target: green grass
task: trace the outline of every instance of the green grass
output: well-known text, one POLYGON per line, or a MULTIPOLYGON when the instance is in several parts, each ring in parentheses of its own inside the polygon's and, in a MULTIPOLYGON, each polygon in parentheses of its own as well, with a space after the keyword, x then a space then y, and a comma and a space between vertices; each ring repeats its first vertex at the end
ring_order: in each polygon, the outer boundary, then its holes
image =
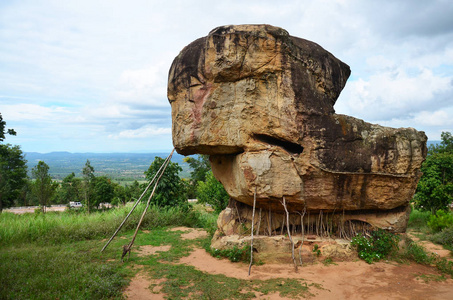
POLYGON ((416 262, 416 263, 431 266, 435 266, 438 270, 444 274, 449 274, 453 279, 453 262, 432 253, 427 252, 425 248, 415 242, 411 239, 406 237, 405 242, 405 248, 396 259, 403 259, 416 262))
MULTIPOLYGON (((81 213, 57 213, 17 215, 6 213, 0 214, 0 299, 119 299, 123 297, 122 292, 130 280, 140 268, 152 278, 163 279, 161 291, 170 299, 192 298, 201 299, 249 299, 276 293, 281 296, 298 299, 313 296, 314 289, 322 289, 321 285, 300 279, 244 280, 202 272, 193 267, 177 263, 179 259, 190 254, 194 247, 209 248, 211 238, 216 226, 217 215, 207 212, 200 206, 195 206, 189 211, 176 208, 165 209, 154 207, 147 213, 142 228, 151 232, 139 231, 129 260, 124 263, 120 262, 122 247, 131 240, 142 208, 134 214, 119 235, 101 255, 100 250, 127 213, 130 208, 123 208, 89 214, 81 213), (174 226, 203 227, 211 233, 209 237, 193 240, 181 240, 182 231, 171 231, 167 229, 174 226), (136 251, 145 245, 159 246, 166 245, 171 246, 169 250, 144 257, 138 256, 136 251)), ((404 250, 398 259, 428 265, 433 265, 444 274, 453 275, 453 263, 428 253, 415 242, 408 240, 404 250)), ((225 255, 234 257, 242 255, 242 249, 230 251, 225 255)), ((439 280, 444 277, 427 277, 421 275, 419 279, 427 281, 439 280)), ((425 218, 422 213, 412 219, 413 224, 422 223, 416 220, 425 218)), ((448 241, 449 233, 444 233, 443 238, 448 241)))
POLYGON ((121 299, 123 291, 137 271, 136 266, 141 266, 153 278, 163 278, 162 291, 170 300, 190 297, 200 299, 250 299, 260 295, 278 293, 283 296, 297 299, 311 295, 310 288, 320 288, 319 284, 310 284, 302 279, 242 280, 220 275, 214 275, 197 270, 193 267, 176 263, 181 257, 188 256, 195 247, 207 247, 213 234, 201 239, 191 240, 181 240, 182 231, 168 231, 167 226, 179 226, 202 227, 213 233, 218 215, 208 213, 200 207, 195 206, 191 211, 184 211, 178 208, 160 209, 154 206, 147 214, 141 230, 137 236, 130 259, 121 264, 122 245, 128 244, 134 233, 134 228, 137 223, 139 212, 128 223, 124 229, 102 254, 100 250, 108 238, 123 219, 128 210, 123 208, 100 213, 87 214, 83 213, 58 213, 15 215, 4 213, 0 215, 0 292, 0 299, 121 299), (145 257, 138 256, 136 251, 145 245, 159 246, 170 245, 170 250, 145 257), (151 232, 142 232, 146 228, 151 232))
POLYGON ((416 278, 422 280, 426 283, 433 282, 431 281, 439 282, 444 281, 447 279, 444 275, 428 274, 421 274, 416 277, 416 278))
MULTIPOLYGON (((96 212, 89 214, 82 212, 51 212, 44 214, 29 214, 17 215, 10 213, 4 213, 0 214, 0 245, 25 244, 32 242, 42 245, 51 245, 78 241, 83 240, 103 238, 112 234, 130 211, 131 207, 122 207, 120 208, 102 212, 96 212)), ((204 227, 214 231, 216 217, 200 210, 192 209, 188 211, 176 207, 160 208, 151 206, 145 216, 141 228, 146 229, 169 226, 185 226, 201 228, 204 227)), ((135 228, 145 205, 139 205, 124 226, 122 232, 135 228)))
POLYGON ((410 215, 408 223, 408 228, 411 229, 418 231, 425 232, 429 230, 428 226, 427 224, 431 215, 432 214, 428 211, 423 212, 415 209, 413 208, 410 215))
MULTIPOLYGON (((431 241, 437 244, 441 245, 448 250, 453 251, 453 226, 442 229, 442 231, 434 233, 432 229, 427 225, 434 216, 429 212, 422 212, 415 209, 412 209, 410 216, 408 225, 408 229, 414 230, 420 232, 416 236, 421 239, 431 241)), ((451 211, 449 214, 451 215, 451 211)))
MULTIPOLYGON (((117 237, 102 255, 100 250, 106 241, 101 239, 110 237, 129 211, 130 207, 89 214, 84 213, 64 212, 16 215, 9 213, 0 213, 0 299, 87 299, 122 298, 122 288, 128 285, 129 278, 133 275, 126 265, 119 262, 122 251, 122 246, 130 241, 143 208, 139 206, 120 233, 126 240, 117 237)), ((152 229, 152 234, 138 234, 134 247, 146 244, 173 244, 172 251, 166 254, 165 260, 171 261, 189 253, 188 242, 179 239, 181 233, 165 232, 164 227, 169 225, 178 226, 205 227, 211 230, 215 226, 216 216, 199 209, 184 210, 179 208, 165 208, 151 207, 144 219, 141 229, 152 229)))
POLYGON ((442 245, 446 249, 453 251, 453 226, 446 228, 440 232, 433 235, 428 238, 433 242, 442 245))
POLYGON ((69 245, 39 246, 34 244, 8 247, 0 249, 0 276, 2 284, 0 286, 0 299, 100 299, 121 298, 122 288, 128 284, 127 271, 119 262, 108 262, 99 255, 99 243, 87 242, 78 242, 69 245))

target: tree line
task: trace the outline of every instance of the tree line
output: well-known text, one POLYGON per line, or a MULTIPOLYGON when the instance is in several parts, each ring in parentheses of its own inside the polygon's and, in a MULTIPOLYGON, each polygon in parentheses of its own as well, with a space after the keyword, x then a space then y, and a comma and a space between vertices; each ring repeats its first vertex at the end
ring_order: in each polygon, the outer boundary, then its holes
MULTIPOLYGON (((147 182, 139 183, 136 179, 132 184, 123 186, 113 181, 108 176, 96 176, 95 171, 89 160, 87 160, 82 170, 82 177, 76 177, 74 172, 65 177, 61 182, 53 181, 49 173, 49 167, 44 161, 40 161, 31 171, 31 179, 27 175, 27 167, 24 155, 19 146, 2 143, 7 135, 17 135, 13 129, 6 129, 6 124, 0 113, 0 213, 4 207, 39 205, 43 211, 51 204, 68 204, 72 202, 82 202, 84 210, 89 211, 100 208, 102 203, 109 203, 113 205, 125 204, 130 201, 134 201, 139 198, 149 182, 154 176, 164 162, 162 158, 156 157, 144 174, 147 182)), ((153 203, 160 206, 187 205, 187 198, 198 198, 200 202, 212 205, 215 210, 220 211, 226 207, 229 197, 221 184, 213 177, 207 156, 199 156, 198 158, 186 157, 184 161, 192 167, 191 177, 187 180, 180 178, 179 174, 182 170, 178 163, 169 162, 165 172, 160 181, 152 200, 153 203)), ((149 198, 150 190, 143 197, 143 202, 149 198)))

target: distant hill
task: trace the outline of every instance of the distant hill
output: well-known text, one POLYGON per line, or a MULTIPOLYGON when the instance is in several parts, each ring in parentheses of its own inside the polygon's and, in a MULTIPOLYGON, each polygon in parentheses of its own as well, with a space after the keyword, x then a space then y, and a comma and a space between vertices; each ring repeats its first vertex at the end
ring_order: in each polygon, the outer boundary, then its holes
MULTIPOLYGON (((145 172, 157 156, 166 158, 170 153, 81 153, 59 152, 44 153, 30 152, 25 152, 25 156, 29 172, 37 165, 39 161, 44 161, 49 167, 49 172, 54 179, 62 179, 73 172, 79 177, 81 177, 82 170, 88 158, 93 167, 97 176, 106 175, 113 179, 134 180, 143 180, 145 172)), ((188 177, 190 172, 190 168, 188 164, 183 162, 184 156, 180 155, 175 152, 172 158, 172 162, 178 163, 183 169, 180 175, 182 177, 188 177)))
MULTIPOLYGON (((129 181, 130 180, 143 180, 145 172, 153 161, 156 156, 166 158, 170 153, 81 153, 59 152, 44 153, 30 152, 26 152, 25 157, 27 160, 28 169, 30 174, 32 168, 36 166, 40 160, 49 165, 51 177, 55 179, 60 180, 73 172, 79 177, 85 164, 88 159, 95 170, 95 174, 98 176, 106 175, 113 179, 129 181)), ((178 163, 183 169, 180 176, 184 178, 188 178, 191 170, 189 165, 183 162, 183 156, 175 152, 171 161, 178 163)), ((428 141, 426 146, 439 144, 441 141, 428 141)))

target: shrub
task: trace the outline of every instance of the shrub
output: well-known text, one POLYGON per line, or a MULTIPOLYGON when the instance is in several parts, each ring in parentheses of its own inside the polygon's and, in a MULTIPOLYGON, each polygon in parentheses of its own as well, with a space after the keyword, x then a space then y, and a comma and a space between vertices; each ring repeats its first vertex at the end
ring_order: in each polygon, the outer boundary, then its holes
POLYGON ((434 242, 435 243, 443 245, 450 250, 453 251, 453 225, 449 227, 444 229, 440 232, 435 234, 430 237, 430 240, 434 242))
POLYGON ((219 212, 226 208, 229 200, 229 196, 220 182, 216 180, 211 171, 207 173, 205 182, 198 182, 197 191, 197 197, 200 203, 206 203, 212 205, 215 211, 219 212))
POLYGON ((366 237, 360 234, 353 238, 351 244, 357 249, 359 257, 369 263, 380 260, 386 258, 390 255, 392 251, 398 250, 399 237, 395 235, 380 229, 376 231, 371 232, 370 236, 366 237))
POLYGON ((453 226, 453 216, 451 213, 443 211, 444 210, 438 210, 435 215, 431 215, 427 224, 428 224, 429 228, 434 232, 439 232, 444 229, 448 227, 453 226))
POLYGON ((422 230, 427 230, 427 223, 431 214, 429 211, 421 211, 413 208, 411 212, 410 217, 408 223, 408 228, 411 228, 419 231, 422 230))
POLYGON ((235 246, 231 249, 223 249, 223 250, 212 248, 210 247, 206 249, 211 255, 218 258, 222 257, 227 258, 232 262, 238 262, 240 261, 245 262, 249 262, 250 260, 250 246, 248 245, 243 246, 245 247, 240 248, 236 246, 235 246))

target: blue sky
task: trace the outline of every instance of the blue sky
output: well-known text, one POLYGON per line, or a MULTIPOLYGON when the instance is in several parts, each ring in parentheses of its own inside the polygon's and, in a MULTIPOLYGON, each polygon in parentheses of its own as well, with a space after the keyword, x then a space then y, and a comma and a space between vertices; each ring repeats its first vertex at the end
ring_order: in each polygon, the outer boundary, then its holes
POLYGON ((60 1, 7 1, 0 1, 0 111, 9 128, 14 128, 19 134, 15 137, 7 137, 6 142, 20 145, 25 152, 144 152, 167 151, 172 150, 170 106, 166 97, 167 74, 172 61, 183 47, 220 25, 265 23, 284 28, 292 35, 311 40, 319 44, 351 67, 352 74, 335 107, 337 113, 348 114, 366 121, 392 127, 411 127, 425 131, 430 140, 439 140, 442 131, 453 131, 453 1, 366 1, 354 0, 320 1, 141 1, 137 0, 121 1, 72 0, 60 1))

